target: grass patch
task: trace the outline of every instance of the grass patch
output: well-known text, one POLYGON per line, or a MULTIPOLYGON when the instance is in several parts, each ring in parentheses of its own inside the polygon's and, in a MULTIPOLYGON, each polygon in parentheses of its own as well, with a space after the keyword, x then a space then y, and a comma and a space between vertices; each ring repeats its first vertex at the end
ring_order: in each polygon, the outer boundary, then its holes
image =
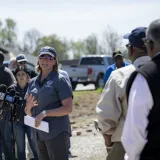
POLYGON ((79 102, 75 101, 74 104, 75 106, 79 106, 79 102))
POLYGON ((104 88, 99 88, 95 91, 98 93, 102 93, 103 89, 104 88))
POLYGON ((104 89, 100 88, 96 90, 84 91, 74 91, 73 94, 75 96, 83 95, 93 93, 100 93, 98 94, 102 93, 102 90, 104 89))
POLYGON ((93 122, 93 118, 94 120, 96 117, 96 106, 102 92, 102 89, 96 89, 98 90, 82 91, 77 91, 73 92, 74 97, 73 100, 73 110, 70 116, 71 121, 75 121, 76 122, 75 126, 82 126, 89 123, 93 122))

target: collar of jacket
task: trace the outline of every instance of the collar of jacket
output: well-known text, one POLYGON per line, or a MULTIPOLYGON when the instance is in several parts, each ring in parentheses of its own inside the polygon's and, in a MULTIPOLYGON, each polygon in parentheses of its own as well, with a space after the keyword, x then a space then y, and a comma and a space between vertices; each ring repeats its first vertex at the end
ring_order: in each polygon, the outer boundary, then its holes
POLYGON ((133 65, 137 68, 138 68, 146 63, 152 59, 148 56, 144 56, 137 58, 133 63, 133 65))

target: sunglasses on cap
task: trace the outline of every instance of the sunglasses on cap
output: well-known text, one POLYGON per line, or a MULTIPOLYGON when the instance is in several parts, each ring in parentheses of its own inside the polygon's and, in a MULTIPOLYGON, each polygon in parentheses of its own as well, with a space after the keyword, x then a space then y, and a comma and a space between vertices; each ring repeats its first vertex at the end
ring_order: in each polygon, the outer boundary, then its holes
POLYGON ((55 57, 47 56, 43 56, 43 55, 38 58, 41 60, 45 60, 52 61, 54 59, 55 61, 55 57))

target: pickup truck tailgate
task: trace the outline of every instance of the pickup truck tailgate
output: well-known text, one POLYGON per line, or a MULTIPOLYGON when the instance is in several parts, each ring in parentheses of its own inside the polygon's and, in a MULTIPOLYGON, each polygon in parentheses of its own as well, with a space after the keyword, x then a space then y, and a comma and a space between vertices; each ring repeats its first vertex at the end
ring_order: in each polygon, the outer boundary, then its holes
POLYGON ((66 71, 68 73, 70 78, 74 77, 73 78, 75 77, 79 78, 84 77, 88 77, 88 68, 86 67, 67 67, 62 70, 66 71))

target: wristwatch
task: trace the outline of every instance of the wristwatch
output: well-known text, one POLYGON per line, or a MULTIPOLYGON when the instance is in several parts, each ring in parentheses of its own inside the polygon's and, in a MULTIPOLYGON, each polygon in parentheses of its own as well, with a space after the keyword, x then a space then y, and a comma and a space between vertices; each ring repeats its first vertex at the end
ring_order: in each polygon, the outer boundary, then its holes
POLYGON ((46 110, 44 110, 41 112, 44 118, 48 115, 46 115, 46 110))

